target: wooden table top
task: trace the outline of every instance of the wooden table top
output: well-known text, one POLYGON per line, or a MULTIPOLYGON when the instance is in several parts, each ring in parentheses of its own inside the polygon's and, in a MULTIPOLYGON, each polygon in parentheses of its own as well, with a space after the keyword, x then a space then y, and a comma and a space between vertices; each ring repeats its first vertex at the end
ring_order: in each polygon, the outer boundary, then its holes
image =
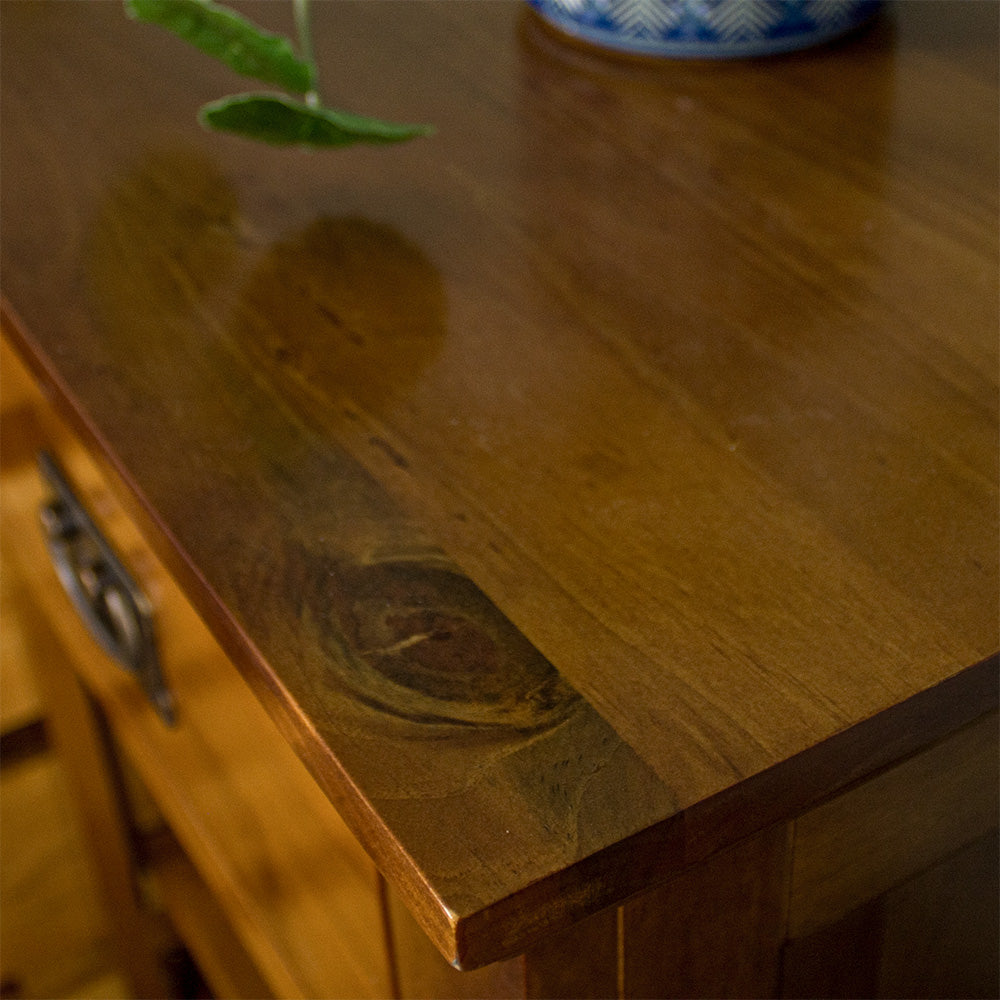
MULTIPOLYGON (((402 146, 314 153, 276 149, 200 130, 196 107, 242 86, 229 72, 155 28, 127 21, 118 3, 2 2, 2 276, 6 323, 37 374, 107 465, 150 539, 359 837, 448 957, 468 967, 516 952, 551 927, 623 898, 969 720, 996 702, 997 607, 998 5, 904 2, 845 42, 785 58, 733 63, 656 62, 610 57, 563 42, 515 0, 316 4, 315 40, 328 102, 400 120, 434 122, 437 134, 402 146)), ((291 31, 290 4, 243 8, 273 29, 291 31)))

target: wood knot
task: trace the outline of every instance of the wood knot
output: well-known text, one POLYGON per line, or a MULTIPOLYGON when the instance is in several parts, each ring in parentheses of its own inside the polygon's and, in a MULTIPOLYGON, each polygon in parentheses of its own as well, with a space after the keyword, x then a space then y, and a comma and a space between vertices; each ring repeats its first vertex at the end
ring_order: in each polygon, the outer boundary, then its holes
POLYGON ((467 577, 449 570, 419 562, 401 560, 368 564, 339 565, 327 578, 331 623, 349 652, 346 681, 365 705, 417 722, 534 731, 558 724, 579 703, 579 695, 467 577))

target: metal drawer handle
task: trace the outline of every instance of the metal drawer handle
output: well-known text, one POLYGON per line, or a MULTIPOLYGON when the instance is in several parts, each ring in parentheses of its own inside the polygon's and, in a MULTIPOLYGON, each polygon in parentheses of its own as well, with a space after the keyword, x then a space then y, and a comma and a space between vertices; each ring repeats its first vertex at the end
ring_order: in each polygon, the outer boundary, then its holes
POLYGON ((156 711, 168 726, 175 723, 174 700, 164 681, 157 654, 150 602, 133 581, 75 494, 55 460, 47 452, 41 452, 38 459, 41 473, 55 496, 41 505, 40 515, 49 551, 57 574, 64 588, 90 632, 106 652, 137 678, 156 711))

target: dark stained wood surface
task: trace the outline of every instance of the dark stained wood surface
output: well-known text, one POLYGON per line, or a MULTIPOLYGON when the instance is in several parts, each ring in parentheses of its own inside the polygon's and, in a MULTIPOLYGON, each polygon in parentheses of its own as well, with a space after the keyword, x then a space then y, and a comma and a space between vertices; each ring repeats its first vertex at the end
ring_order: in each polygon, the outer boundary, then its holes
POLYGON ((787 827, 778 825, 713 856, 706 864, 695 866, 667 884, 627 904, 623 909, 623 984, 619 996, 647 998, 736 997, 770 997, 779 995, 779 956, 784 937, 787 893, 787 827))
MULTIPOLYGON (((549 929, 619 900, 974 718, 996 702, 997 595, 997 7, 992 4, 903 4, 845 43, 772 61, 709 65, 612 59, 563 43, 514 2, 317 3, 316 40, 328 100, 386 116, 436 122, 436 136, 402 147, 318 155, 270 149, 200 131, 195 108, 242 84, 175 40, 125 19, 118 4, 5 1, 2 17, 2 279, 6 313, 23 354, 107 467, 141 526, 334 802, 442 952, 467 967, 519 952, 549 929)), ((273 3, 246 9, 273 27, 290 31, 290 10, 273 3)))

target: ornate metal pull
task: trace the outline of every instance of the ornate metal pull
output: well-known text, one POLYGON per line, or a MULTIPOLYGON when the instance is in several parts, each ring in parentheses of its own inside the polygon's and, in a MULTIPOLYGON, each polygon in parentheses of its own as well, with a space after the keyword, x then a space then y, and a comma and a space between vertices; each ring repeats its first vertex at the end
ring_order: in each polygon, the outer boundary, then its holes
POLYGON ((50 454, 41 452, 38 459, 41 473, 55 496, 41 505, 40 517, 55 570, 64 588, 93 637, 109 655, 136 677, 159 716, 168 726, 175 723, 174 701, 165 684, 158 660, 150 602, 133 581, 73 491, 62 471, 50 454))

